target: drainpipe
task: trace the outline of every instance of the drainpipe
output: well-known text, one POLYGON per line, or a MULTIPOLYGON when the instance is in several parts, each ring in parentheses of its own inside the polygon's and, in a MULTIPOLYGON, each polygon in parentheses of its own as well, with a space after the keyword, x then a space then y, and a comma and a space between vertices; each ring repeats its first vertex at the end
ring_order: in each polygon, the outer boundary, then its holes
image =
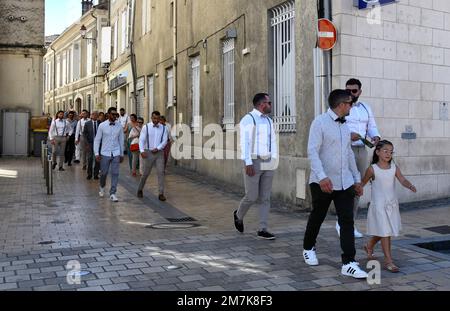
MULTIPOLYGON (((332 87, 332 50, 324 51, 316 47, 314 50, 314 73, 315 79, 314 83, 315 99, 315 116, 319 115, 327 110, 327 99, 332 87)), ((331 0, 318 0, 318 18, 326 18, 331 20, 331 0)))
POLYGON ((174 86, 173 84, 174 91, 173 106, 173 125, 175 126, 177 123, 177 88, 178 90, 177 83, 177 30, 177 8, 178 8, 177 4, 177 0, 173 0, 174 4, 173 17, 174 26, 173 24, 173 56, 174 54, 173 63, 174 86))
POLYGON ((91 11, 90 14, 95 20, 95 30, 96 34, 95 36, 95 40, 93 40, 93 44, 95 44, 95 67, 94 86, 94 98, 93 109, 90 110, 94 112, 97 108, 96 107, 97 102, 96 104, 96 98, 98 103, 97 92, 97 79, 100 66, 98 66, 98 45, 99 33, 98 29, 99 29, 97 22, 98 17, 94 15, 94 11, 91 11))
POLYGON ((137 99, 138 99, 137 90, 137 72, 136 57, 134 49, 134 37, 135 29, 136 7, 136 0, 131 0, 132 9, 132 13, 131 22, 129 20, 129 26, 131 29, 129 41, 131 57, 131 63, 133 79, 133 89, 134 87, 133 95, 135 107, 135 112, 137 113, 138 104, 137 99))
POLYGON ((53 55, 53 91, 53 104, 55 107, 56 102, 55 102, 56 84, 56 51, 50 44, 50 49, 52 50, 54 54, 53 55))

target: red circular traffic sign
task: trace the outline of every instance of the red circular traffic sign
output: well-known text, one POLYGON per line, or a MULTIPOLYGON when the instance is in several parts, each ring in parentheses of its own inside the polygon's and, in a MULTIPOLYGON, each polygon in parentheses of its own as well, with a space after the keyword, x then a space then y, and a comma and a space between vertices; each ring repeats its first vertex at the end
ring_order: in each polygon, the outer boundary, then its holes
POLYGON ((318 47, 324 50, 328 50, 332 49, 335 45, 337 40, 337 31, 335 26, 330 20, 323 18, 318 20, 318 47))

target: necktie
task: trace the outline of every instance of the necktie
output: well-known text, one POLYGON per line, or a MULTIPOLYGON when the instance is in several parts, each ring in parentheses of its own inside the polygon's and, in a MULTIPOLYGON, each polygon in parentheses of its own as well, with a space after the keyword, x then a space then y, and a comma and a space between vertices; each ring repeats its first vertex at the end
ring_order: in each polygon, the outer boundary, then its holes
POLYGON ((97 128, 97 122, 95 121, 93 122, 94 134, 94 138, 96 136, 97 128))
POLYGON ((153 125, 153 127, 159 128, 159 125, 153 125))
POLYGON ((342 124, 346 123, 346 121, 345 117, 341 117, 339 118, 338 118, 334 121, 336 122, 340 122, 342 124))
POLYGON ((115 122, 110 122, 109 126, 110 125, 111 126, 115 126, 115 122))

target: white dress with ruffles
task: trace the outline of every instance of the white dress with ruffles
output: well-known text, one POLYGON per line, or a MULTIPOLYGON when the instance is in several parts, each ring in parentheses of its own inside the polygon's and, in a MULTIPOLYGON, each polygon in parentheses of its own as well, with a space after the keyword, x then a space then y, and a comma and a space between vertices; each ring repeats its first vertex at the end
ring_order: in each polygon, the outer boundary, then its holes
POLYGON ((374 171, 375 178, 372 182, 372 196, 371 203, 368 210, 367 223, 367 234, 373 236, 385 237, 398 236, 401 230, 401 221, 398 201, 395 192, 395 179, 396 167, 393 162, 390 169, 382 169, 377 165, 373 163, 372 167, 374 171))

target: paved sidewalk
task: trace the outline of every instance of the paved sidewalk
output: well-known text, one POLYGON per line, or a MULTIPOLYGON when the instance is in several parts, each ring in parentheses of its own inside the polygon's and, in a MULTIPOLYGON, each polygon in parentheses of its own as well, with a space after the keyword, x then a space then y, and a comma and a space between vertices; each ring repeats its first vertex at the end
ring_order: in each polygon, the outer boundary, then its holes
MULTIPOLYGON (((247 290, 276 291, 319 290, 450 290, 450 255, 425 250, 411 244, 431 240, 450 240, 450 235, 437 233, 424 228, 450 225, 450 206, 403 211, 402 215, 404 235, 394 240, 393 253, 402 272, 395 274, 382 270, 380 284, 373 285, 340 275, 340 249, 333 216, 329 217, 323 225, 317 244, 320 267, 307 267, 301 257, 301 246, 308 213, 294 213, 278 209, 272 210, 269 221, 270 228, 277 236, 276 241, 264 241, 256 238, 258 218, 256 208, 252 208, 245 220, 245 234, 239 234, 234 228, 232 214, 241 198, 234 193, 216 190, 207 180, 192 179, 172 172, 167 176, 167 203, 160 203, 156 198, 156 177, 154 172, 149 179, 144 199, 138 199, 135 195, 138 179, 129 176, 123 164, 118 192, 120 203, 112 203, 108 198, 98 199, 98 182, 87 180, 80 166, 73 166, 65 172, 55 171, 54 196, 47 196, 39 160, 34 158, 22 159, 0 158, 0 290, 224 290, 247 290), (176 219, 191 217, 198 226, 187 229, 153 229, 146 226, 162 223, 169 223, 168 218, 176 219), (67 276, 72 267, 66 267, 70 260, 77 260, 88 274, 81 276, 81 284, 69 285, 67 276)), ((366 262, 362 248, 365 238, 357 241, 357 258, 365 268, 366 262)), ((364 232, 365 222, 362 214, 357 226, 364 232)), ((381 249, 377 248, 375 256, 382 258, 381 249)))

